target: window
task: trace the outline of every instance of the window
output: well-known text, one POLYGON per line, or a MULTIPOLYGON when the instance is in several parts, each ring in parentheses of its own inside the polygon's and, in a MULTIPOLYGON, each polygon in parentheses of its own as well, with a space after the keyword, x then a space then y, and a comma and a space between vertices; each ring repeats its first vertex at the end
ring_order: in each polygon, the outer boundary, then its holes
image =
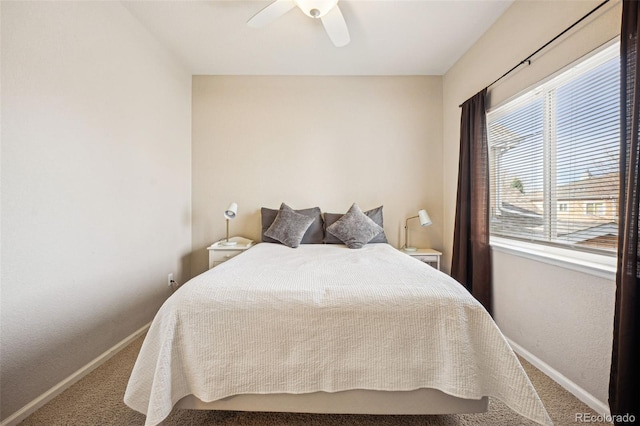
POLYGON ((604 203, 594 202, 590 203, 586 203, 585 208, 585 214, 592 216, 603 216, 604 214, 604 207, 605 207, 604 203))
POLYGON ((580 62, 561 74, 488 113, 487 118, 490 155, 491 202, 491 234, 495 236, 597 251, 612 254, 616 251, 618 219, 617 214, 619 176, 618 167, 619 145, 619 44, 617 43, 580 62))

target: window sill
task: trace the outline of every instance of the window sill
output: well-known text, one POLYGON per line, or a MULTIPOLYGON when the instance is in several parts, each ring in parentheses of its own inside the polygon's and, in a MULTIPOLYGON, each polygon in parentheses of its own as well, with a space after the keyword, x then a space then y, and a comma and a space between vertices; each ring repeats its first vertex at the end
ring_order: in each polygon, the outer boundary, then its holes
POLYGON ((496 237, 491 237, 490 242, 492 250, 522 257, 568 269, 612 280, 616 279, 616 256, 608 256, 590 253, 581 252, 560 248, 496 237))

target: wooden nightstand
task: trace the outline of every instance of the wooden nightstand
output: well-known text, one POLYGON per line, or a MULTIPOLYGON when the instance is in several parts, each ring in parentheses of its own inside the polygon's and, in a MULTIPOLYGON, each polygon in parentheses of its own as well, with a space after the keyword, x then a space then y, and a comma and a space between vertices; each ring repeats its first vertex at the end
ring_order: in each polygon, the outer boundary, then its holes
POLYGON ((223 245, 224 240, 216 242, 207 248, 209 255, 209 269, 210 269, 226 261, 250 248, 254 245, 254 241, 241 237, 233 237, 228 239, 231 241, 235 241, 237 245, 223 245))
POLYGON ((438 270, 440 270, 440 261, 442 253, 436 250, 432 249, 417 249, 416 251, 410 252, 400 249, 400 251, 417 259, 421 261, 429 264, 438 270))

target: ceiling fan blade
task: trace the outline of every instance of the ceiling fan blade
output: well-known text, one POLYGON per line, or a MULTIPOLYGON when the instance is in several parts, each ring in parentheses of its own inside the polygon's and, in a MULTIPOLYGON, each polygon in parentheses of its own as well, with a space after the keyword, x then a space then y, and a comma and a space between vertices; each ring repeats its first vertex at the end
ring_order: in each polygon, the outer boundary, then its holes
POLYGON ((337 4, 334 8, 329 11, 326 15, 321 18, 322 23, 330 39, 336 47, 341 47, 347 45, 350 41, 350 35, 344 18, 337 4))
POLYGON ((277 0, 267 6, 251 18, 247 23, 250 26, 256 28, 265 26, 286 13, 295 7, 295 0, 277 0))

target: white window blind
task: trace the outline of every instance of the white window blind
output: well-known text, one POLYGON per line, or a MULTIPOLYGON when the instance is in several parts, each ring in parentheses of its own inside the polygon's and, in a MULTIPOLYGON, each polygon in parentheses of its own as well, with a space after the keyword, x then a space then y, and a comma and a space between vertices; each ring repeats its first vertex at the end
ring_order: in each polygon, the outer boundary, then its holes
POLYGON ((619 165, 619 44, 616 43, 573 66, 557 76, 487 114, 490 161, 491 201, 491 235, 557 245, 565 247, 614 253, 617 246, 619 165))

